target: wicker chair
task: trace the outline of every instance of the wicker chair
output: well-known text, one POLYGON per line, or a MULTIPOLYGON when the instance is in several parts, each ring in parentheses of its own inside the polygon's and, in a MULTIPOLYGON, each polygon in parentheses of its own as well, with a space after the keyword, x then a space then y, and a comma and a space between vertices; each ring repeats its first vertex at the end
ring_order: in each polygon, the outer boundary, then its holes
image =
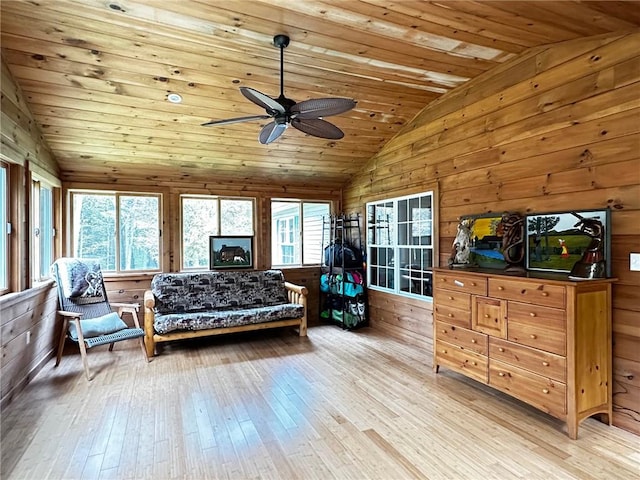
POLYGON ((78 343, 86 376, 89 381, 92 379, 87 360, 87 348, 109 344, 109 351, 113 350, 114 343, 125 340, 138 339, 145 359, 148 361, 143 339, 145 333, 140 327, 137 315, 139 304, 109 303, 99 263, 94 260, 87 259, 59 258, 52 266, 52 272, 57 285, 60 310, 58 312, 63 320, 55 367, 60 363, 66 337, 78 343), (136 328, 130 328, 122 319, 123 313, 130 313, 136 328), (117 309, 117 313, 111 309, 117 309))

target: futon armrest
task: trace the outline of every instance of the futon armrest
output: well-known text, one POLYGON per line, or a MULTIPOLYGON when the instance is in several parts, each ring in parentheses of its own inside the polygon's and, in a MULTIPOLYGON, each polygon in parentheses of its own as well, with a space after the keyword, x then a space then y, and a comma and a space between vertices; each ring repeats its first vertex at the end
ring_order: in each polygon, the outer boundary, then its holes
POLYGON ((153 309, 155 306, 155 298, 151 290, 146 290, 144 294, 144 301, 143 299, 145 309, 153 309))
POLYGON ((305 318, 306 316, 306 297, 308 293, 308 289, 306 287, 290 283, 285 281, 285 287, 287 292, 287 296, 290 303, 294 303, 302 305, 305 307, 305 318))
POLYGON ((299 294, 304 295, 308 295, 308 289, 304 286, 297 285, 292 283, 288 282, 285 281, 285 288, 299 294))
POLYGON ((143 327, 145 334, 144 340, 147 357, 150 358, 156 354, 154 335, 154 322, 155 314, 154 310, 155 304, 155 298, 151 290, 145 290, 143 301, 144 309, 144 322, 143 327))

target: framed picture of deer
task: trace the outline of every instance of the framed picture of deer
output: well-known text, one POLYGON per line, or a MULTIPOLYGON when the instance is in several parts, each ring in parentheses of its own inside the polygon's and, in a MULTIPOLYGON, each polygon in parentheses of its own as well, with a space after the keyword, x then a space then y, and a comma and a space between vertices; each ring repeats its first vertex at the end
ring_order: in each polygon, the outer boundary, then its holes
POLYGON ((527 269, 563 272, 567 272, 573 277, 586 279, 611 276, 610 209, 586 210, 526 215, 525 221, 527 269))
POLYGON ((220 269, 253 268, 253 236, 210 236, 210 269, 214 270, 220 269))

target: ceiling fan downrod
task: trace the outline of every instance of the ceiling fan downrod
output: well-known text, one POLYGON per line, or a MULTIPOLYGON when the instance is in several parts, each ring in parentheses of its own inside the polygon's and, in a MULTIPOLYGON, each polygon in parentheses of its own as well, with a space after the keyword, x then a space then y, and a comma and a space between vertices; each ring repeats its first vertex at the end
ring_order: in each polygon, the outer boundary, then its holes
POLYGON ((275 38, 273 40, 274 45, 280 49, 280 97, 284 99, 284 49, 289 45, 290 39, 287 35, 280 34, 273 37, 275 38))

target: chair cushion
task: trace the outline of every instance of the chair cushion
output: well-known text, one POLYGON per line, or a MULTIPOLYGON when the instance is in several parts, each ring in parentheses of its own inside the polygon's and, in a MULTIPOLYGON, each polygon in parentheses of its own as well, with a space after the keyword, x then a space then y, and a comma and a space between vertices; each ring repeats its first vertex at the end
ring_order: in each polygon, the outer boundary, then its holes
MULTIPOLYGON (((89 319, 80 320, 82 331, 85 338, 95 337, 103 335, 107 335, 128 328, 127 324, 126 324, 115 311, 100 317, 89 319)), ((75 322, 69 322, 69 334, 74 341, 78 341, 78 336, 75 322)))
POLYGON ((63 295, 67 298, 90 297, 97 297, 101 298, 105 295, 102 290, 102 275, 100 265, 97 260, 91 259, 59 258, 55 263, 58 268, 58 277, 62 287, 63 295))

